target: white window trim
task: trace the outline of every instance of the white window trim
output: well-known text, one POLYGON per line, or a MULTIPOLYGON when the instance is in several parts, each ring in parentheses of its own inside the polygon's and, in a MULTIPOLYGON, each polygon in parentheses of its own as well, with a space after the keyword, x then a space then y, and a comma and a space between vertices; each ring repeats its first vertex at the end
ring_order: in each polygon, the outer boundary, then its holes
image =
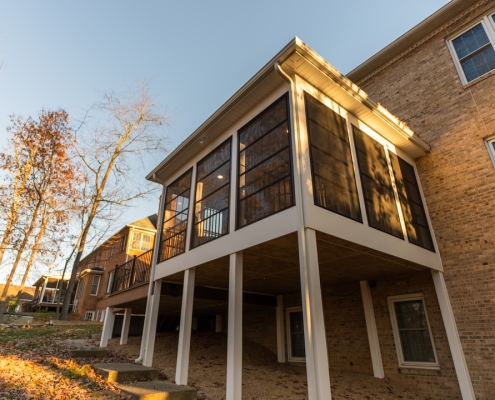
POLYGON ((293 357, 291 353, 292 349, 291 337, 292 337, 291 333, 290 320, 290 314, 294 312, 302 312, 302 307, 288 307, 290 308, 286 308, 286 323, 287 345, 287 360, 291 362, 305 362, 307 358, 303 357, 293 357))
POLYGON ((415 293, 413 294, 407 294, 387 297, 388 301, 390 315, 398 361, 400 368, 411 368, 426 369, 439 370, 440 368, 430 325, 423 293, 415 293), (404 361, 403 353, 397 321, 394 304, 396 302, 409 301, 412 300, 421 300, 423 304, 427 325, 429 333, 434 356, 436 361, 434 362, 416 362, 404 361))
POLYGON ((495 137, 492 136, 492 137, 485 139, 484 142, 493 165, 494 165, 495 168, 495 150, 493 146, 493 143, 495 143, 495 137))
POLYGON ((109 272, 107 276, 107 280, 106 289, 105 293, 111 293, 111 289, 112 289, 115 272, 115 270, 113 270, 109 272))
POLYGON ((92 296, 97 296, 98 294, 99 288, 101 281, 101 276, 99 275, 94 275, 91 283, 90 294, 92 296), (96 293, 93 294, 92 291, 94 283, 95 278, 97 278, 98 276, 98 282, 96 288, 96 293))
POLYGON ((129 247, 131 250, 144 251, 149 251, 153 246, 153 239, 151 234, 146 232, 140 231, 132 231, 130 237, 130 242, 129 247), (142 249, 143 243, 143 237, 145 236, 149 237, 149 244, 150 248, 148 250, 144 250, 142 249), (134 237, 137 234, 141 235, 141 237, 139 243, 139 248, 137 248, 133 247, 134 237))
POLYGON ((487 75, 494 72, 495 69, 488 72, 468 82, 463 70, 459 59, 452 42, 454 40, 473 28, 480 23, 483 27, 494 50, 495 50, 495 23, 491 15, 495 15, 493 11, 479 20, 478 20, 462 31, 449 38, 447 41, 447 45, 450 52, 459 76, 463 85, 467 85, 477 81, 487 75))
POLYGON ((85 313, 84 320, 93 321, 95 318, 95 311, 93 310, 86 310, 85 313), (92 313, 92 315, 91 319, 87 319, 87 317, 88 313, 92 313))

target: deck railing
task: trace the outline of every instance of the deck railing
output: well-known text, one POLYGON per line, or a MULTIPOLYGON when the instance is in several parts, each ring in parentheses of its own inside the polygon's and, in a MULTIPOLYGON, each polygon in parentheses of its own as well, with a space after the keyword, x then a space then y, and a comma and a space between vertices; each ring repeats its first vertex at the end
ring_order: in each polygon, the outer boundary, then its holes
POLYGON ((152 249, 138 256, 134 256, 132 259, 121 265, 116 267, 114 271, 111 293, 116 293, 144 283, 148 283, 150 278, 150 272, 153 249, 152 249))

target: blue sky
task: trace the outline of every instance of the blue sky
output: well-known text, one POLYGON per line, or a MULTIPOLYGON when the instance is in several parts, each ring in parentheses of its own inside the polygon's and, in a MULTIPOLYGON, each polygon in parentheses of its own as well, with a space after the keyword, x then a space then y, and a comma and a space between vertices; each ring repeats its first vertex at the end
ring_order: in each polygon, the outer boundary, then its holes
MULTIPOLYGON (((0 147, 4 148, 9 114, 36 116, 40 109, 65 108, 73 118, 78 118, 98 97, 98 92, 108 90, 123 91, 138 80, 151 80, 151 92, 172 117, 167 133, 171 140, 170 151, 177 146, 296 35, 343 73, 351 70, 448 2, 444 0, 350 0, 345 2, 310 0, 304 2, 291 0, 282 1, 256 0, 241 2, 221 0, 201 1, 70 1, 0 1, 0 147)), ((141 203, 129 212, 127 222, 155 212, 158 201, 141 203)), ((137 172, 144 177, 160 160, 151 160, 146 168, 137 172)))

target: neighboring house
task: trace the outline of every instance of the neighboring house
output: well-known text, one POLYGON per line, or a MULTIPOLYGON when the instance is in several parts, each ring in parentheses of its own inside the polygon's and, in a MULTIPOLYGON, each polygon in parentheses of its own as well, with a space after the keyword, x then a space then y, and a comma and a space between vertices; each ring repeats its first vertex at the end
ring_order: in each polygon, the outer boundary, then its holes
MULTIPOLYGON (((9 309, 5 311, 12 311, 18 313, 22 312, 24 305, 30 303, 33 299, 36 288, 32 287, 23 287, 21 290, 21 286, 10 285, 7 295, 7 300, 9 303, 9 309), (11 307, 15 305, 14 309, 11 307)), ((5 284, 0 284, 0 292, 4 292, 3 291, 5 284)))
MULTIPOLYGON (((23 304, 22 311, 56 311, 57 304, 63 305, 64 295, 68 285, 69 278, 68 274, 64 277, 60 274, 48 274, 40 277, 33 285, 35 288, 33 299, 29 302, 23 304)), ((74 302, 72 297, 71 304, 74 302)))
POLYGON ((419 390, 438 397, 470 400, 495 398, 494 364, 495 360, 495 238, 493 208, 495 200, 495 1, 452 1, 345 77, 299 39, 294 39, 146 177, 163 185, 156 250, 154 254, 147 302, 137 297, 120 302, 108 302, 101 344, 104 348, 113 331, 115 312, 125 310, 121 343, 125 343, 131 314, 146 313, 140 361, 151 366, 158 320, 168 316, 181 316, 175 382, 187 385, 191 329, 201 327, 227 332, 228 340, 226 399, 234 400, 242 397, 242 345, 244 337, 273 351, 280 362, 306 362, 309 399, 327 400, 331 398, 329 369, 355 371, 414 385, 419 390))
MULTIPOLYGON (((127 292, 119 296, 112 298, 113 295, 139 283, 144 284, 147 288, 149 280, 149 275, 142 277, 137 274, 141 271, 135 266, 142 267, 146 264, 149 270, 151 255, 156 229, 156 214, 141 219, 127 225, 82 259, 78 268, 78 275, 74 302, 72 311, 78 314, 81 319, 90 320, 103 320, 103 311, 109 301, 115 300, 119 302, 125 302, 127 297, 135 294, 127 292), (149 258, 149 261, 142 261, 149 258)), ((142 297, 146 297, 146 289, 142 297)))

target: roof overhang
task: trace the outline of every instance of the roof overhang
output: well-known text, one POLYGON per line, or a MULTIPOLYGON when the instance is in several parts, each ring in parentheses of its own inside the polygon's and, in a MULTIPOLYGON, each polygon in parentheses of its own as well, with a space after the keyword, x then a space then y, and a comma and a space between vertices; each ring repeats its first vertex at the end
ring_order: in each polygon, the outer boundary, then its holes
POLYGON ((355 82, 359 82, 371 73, 399 55, 424 38, 432 34, 446 23, 452 20, 457 16, 476 4, 480 0, 452 0, 433 14, 411 29, 387 46, 357 67, 347 74, 347 77, 355 82))
POLYGON ((331 98, 387 139, 393 144, 399 147, 414 158, 422 156, 429 150, 429 146, 415 135, 413 131, 402 121, 387 111, 384 107, 370 99, 365 92, 347 78, 297 37, 288 44, 222 106, 184 141, 174 151, 145 177, 149 180, 161 183, 173 175, 203 149, 205 145, 218 137, 275 89, 283 84, 287 84, 286 78, 280 73, 278 66, 287 71, 295 73, 331 98))

